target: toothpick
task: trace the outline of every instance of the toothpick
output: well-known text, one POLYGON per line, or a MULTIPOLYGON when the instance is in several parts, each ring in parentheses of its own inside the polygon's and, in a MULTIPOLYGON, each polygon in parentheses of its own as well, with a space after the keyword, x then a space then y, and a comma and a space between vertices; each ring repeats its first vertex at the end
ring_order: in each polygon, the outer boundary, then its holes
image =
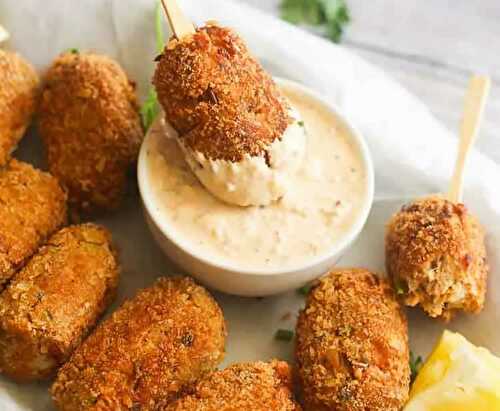
POLYGON ((485 106, 491 83, 490 78, 486 76, 480 76, 476 75, 471 79, 465 100, 464 109, 460 133, 460 140, 458 153, 454 173, 450 185, 448 195, 448 199, 455 203, 462 202, 465 168, 468 156, 477 137, 485 106))

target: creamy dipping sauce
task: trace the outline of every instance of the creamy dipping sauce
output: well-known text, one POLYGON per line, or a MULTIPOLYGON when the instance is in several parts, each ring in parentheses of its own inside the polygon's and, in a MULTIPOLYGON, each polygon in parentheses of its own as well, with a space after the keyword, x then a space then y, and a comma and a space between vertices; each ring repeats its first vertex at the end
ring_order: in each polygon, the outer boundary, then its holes
POLYGON ((367 195, 367 178, 360 153, 347 131, 322 103, 292 87, 287 87, 282 90, 295 108, 301 113, 307 133, 306 157, 294 180, 294 184, 280 200, 264 207, 241 207, 227 204, 212 196, 200 183, 184 160, 184 155, 173 137, 175 133, 165 121, 159 121, 154 125, 146 142, 147 176, 154 197, 153 201, 169 230, 169 236, 196 254, 215 263, 230 265, 243 269, 275 269, 303 265, 315 257, 328 253, 338 240, 344 236, 362 211, 367 195))

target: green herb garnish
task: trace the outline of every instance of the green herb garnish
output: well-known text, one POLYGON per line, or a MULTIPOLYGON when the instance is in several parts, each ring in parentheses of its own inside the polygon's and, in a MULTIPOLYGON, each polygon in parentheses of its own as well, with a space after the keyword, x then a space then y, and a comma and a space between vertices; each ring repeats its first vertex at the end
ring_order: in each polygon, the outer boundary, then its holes
POLYGON ((305 123, 304 125, 304 121, 298 121, 298 125, 301 127, 304 127, 305 123))
POLYGON ((140 109, 140 112, 144 129, 146 132, 150 128, 154 120, 158 114, 160 110, 156 92, 152 87, 148 93, 147 97, 140 109))
POLYGON ((410 352, 410 362, 411 378, 411 382, 412 384, 415 380, 420 370, 423 365, 423 360, 421 356, 419 356, 415 357, 415 355, 411 350, 410 352))
POLYGON ((288 342, 292 340, 294 336, 294 332, 292 330, 282 329, 278 329, 276 333, 275 334, 275 339, 281 341, 286 341, 288 342))
POLYGON ((311 285, 307 284, 302 287, 296 290, 297 294, 304 296, 307 296, 309 293, 312 287, 311 285))
POLYGON ((334 42, 338 43, 342 36, 344 27, 350 20, 350 16, 348 8, 344 0, 282 0, 281 5, 281 15, 283 19, 295 24, 303 24, 320 27, 324 32, 328 38, 334 42))
MULTIPOLYGON (((155 89, 152 86, 149 91, 145 101, 141 107, 140 112, 144 129, 146 131, 148 130, 157 116, 160 111, 160 107, 155 89)), ((156 47, 159 54, 163 51, 164 44, 164 40, 162 22, 162 16, 161 3, 158 3, 156 8, 155 15, 156 47)))
POLYGON ((79 54, 79 49, 77 48, 68 48, 70 49, 66 50, 66 53, 75 54, 79 54))

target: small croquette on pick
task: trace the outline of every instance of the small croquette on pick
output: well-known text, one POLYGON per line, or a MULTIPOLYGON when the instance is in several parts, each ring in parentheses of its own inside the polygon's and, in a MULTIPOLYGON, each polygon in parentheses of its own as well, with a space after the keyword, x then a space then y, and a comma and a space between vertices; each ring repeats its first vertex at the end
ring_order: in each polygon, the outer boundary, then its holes
POLYGON ((272 361, 269 363, 263 362, 235 364, 221 371, 216 371, 190 389, 187 395, 168 405, 163 411, 231 411, 240 410, 263 411, 298 411, 302 409, 293 398, 292 387, 291 369, 287 363, 282 361, 272 361))
POLYGON ((157 410, 160 404, 165 404, 177 397, 181 391, 215 368, 223 359, 226 331, 222 311, 208 292, 188 277, 160 278, 152 287, 142 290, 132 299, 126 302, 94 331, 73 354, 71 358, 60 370, 51 390, 56 407, 62 411, 105 410, 135 410, 148 411, 157 410))
POLYGON ((319 411, 341 410, 346 411, 400 411, 408 399, 410 378, 407 321, 392 289, 387 281, 364 269, 339 269, 331 272, 320 280, 309 293, 305 307, 301 312, 298 319, 295 351, 299 386, 305 409, 319 411))
POLYGON ((11 153, 23 136, 31 121, 32 117, 37 105, 39 90, 39 81, 38 76, 31 64, 29 63, 19 55, 15 53, 0 49, 0 166, 5 165, 9 159, 11 153))
POLYGON ((54 234, 40 250, 15 277, 0 296, 0 371, 19 382, 24 382, 49 378, 53 375, 59 366, 66 361, 114 298, 118 282, 119 270, 117 259, 111 241, 111 234, 105 229, 93 224, 66 227, 54 234))
POLYGON ((64 53, 55 60, 45 76, 45 85, 40 103, 39 130, 46 149, 49 169, 68 190, 70 206, 80 211, 89 212, 100 210, 112 210, 118 206, 124 193, 128 169, 136 160, 143 136, 143 132, 134 87, 121 67, 109 57, 88 53, 64 53))
POLYGON ((66 195, 56 179, 49 174, 36 169, 28 164, 12 159, 5 168, 0 169, 0 291, 8 281, 30 256, 34 254, 50 235, 66 223, 67 214, 66 203, 66 195))
POLYGON ((441 318, 447 322, 460 310, 470 313, 479 313, 484 305, 489 267, 486 260, 485 233, 478 220, 468 212, 464 204, 455 204, 445 199, 436 197, 422 199, 403 207, 401 211, 394 215, 388 223, 386 234, 386 264, 388 273, 405 304, 411 306, 420 305, 429 316, 441 318))

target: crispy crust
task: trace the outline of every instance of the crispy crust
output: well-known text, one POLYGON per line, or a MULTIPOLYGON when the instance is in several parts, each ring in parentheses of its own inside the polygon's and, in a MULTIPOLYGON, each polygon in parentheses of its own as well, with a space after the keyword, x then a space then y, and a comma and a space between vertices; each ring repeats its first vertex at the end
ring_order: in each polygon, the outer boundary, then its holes
POLYGON ((12 159, 6 167, 0 170, 0 291, 19 267, 23 264, 26 259, 36 252, 39 246, 54 232, 66 223, 66 195, 55 178, 48 174, 34 168, 28 164, 12 159))
POLYGON ((6 165, 11 153, 23 136, 30 123, 37 104, 39 80, 34 68, 27 61, 17 54, 0 49, 0 151, 0 166, 6 165))
POLYGON ((169 42, 159 60, 153 81, 167 118, 177 131, 186 146, 212 159, 221 159, 236 162, 242 160, 245 155, 262 156, 274 140, 281 137, 289 123, 288 106, 271 77, 263 69, 259 62, 251 55, 242 39, 233 30, 212 25, 208 25, 198 29, 195 35, 179 40, 173 39, 169 42))
POLYGON ((416 201, 410 205, 406 206, 389 221, 386 234, 386 263, 388 272, 395 286, 403 292, 402 298, 407 305, 412 306, 420 304, 428 315, 448 321, 460 310, 471 313, 479 313, 484 305, 488 272, 483 229, 476 218, 469 213, 463 204, 454 204, 442 198, 432 197, 416 201))
POLYGON ((297 326, 296 355, 298 380, 306 409, 321 411, 400 411, 408 399, 410 375, 407 320, 389 284, 365 269, 345 269, 332 272, 320 280, 308 295, 306 306, 300 313, 297 326))
POLYGON ((46 244, 15 277, 9 286, 0 296, 0 371, 21 382, 50 378, 61 364, 66 361, 113 299, 118 284, 119 270, 117 259, 111 243, 111 235, 107 230, 94 224, 66 227, 53 235, 46 244))
POLYGON ((57 408, 63 411, 98 410, 139 410, 144 411, 155 410, 159 403, 165 403, 175 398, 182 389, 216 367, 223 357, 226 332, 223 315, 219 307, 207 291, 189 278, 161 278, 154 286, 140 292, 120 308, 107 320, 77 349, 69 361, 60 370, 51 391, 57 408))
POLYGON ((290 368, 286 362, 278 361, 273 361, 269 363, 261 362, 235 364, 222 371, 216 371, 200 382, 193 388, 189 394, 164 408, 159 408, 165 411, 228 411, 241 410, 264 411, 300 411, 301 407, 293 399, 290 368))
POLYGON ((119 64, 107 57, 93 54, 78 54, 66 53, 56 59, 45 77, 46 82, 41 100, 39 118, 39 130, 46 147, 49 169, 68 188, 70 205, 79 210, 89 212, 101 209, 107 210, 114 209, 119 205, 125 188, 127 172, 131 164, 135 162, 143 135, 134 88, 119 64))

